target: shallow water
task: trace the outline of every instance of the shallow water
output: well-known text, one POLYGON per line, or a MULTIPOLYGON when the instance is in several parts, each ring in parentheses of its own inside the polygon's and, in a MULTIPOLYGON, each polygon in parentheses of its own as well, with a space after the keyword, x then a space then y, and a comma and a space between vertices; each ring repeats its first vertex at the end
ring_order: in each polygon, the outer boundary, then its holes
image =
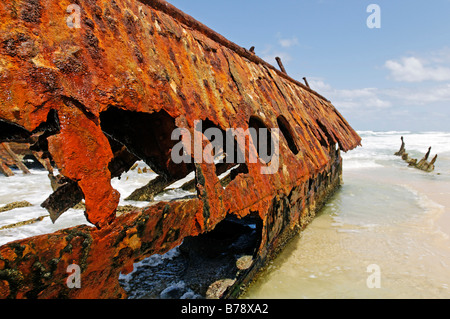
POLYGON ((432 133, 416 134, 405 132, 359 132, 363 139, 363 147, 344 155, 344 184, 316 218, 300 235, 296 237, 250 288, 243 298, 284 298, 288 299, 345 298, 450 298, 450 292, 450 155, 450 133, 432 133), (391 155, 399 149, 401 134, 405 137, 406 149, 410 156, 421 158, 431 145, 433 154, 439 153, 435 173, 426 173, 409 167, 398 157, 391 155), (380 279, 375 286, 374 278, 380 279))

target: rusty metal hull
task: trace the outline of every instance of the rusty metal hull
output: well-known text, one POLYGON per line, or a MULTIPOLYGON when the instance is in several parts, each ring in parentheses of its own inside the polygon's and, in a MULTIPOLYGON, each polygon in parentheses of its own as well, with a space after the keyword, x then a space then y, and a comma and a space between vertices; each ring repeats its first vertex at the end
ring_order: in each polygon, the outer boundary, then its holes
MULTIPOLYGON (((39 142, 33 146, 53 160, 67 182, 66 187, 82 195, 86 205, 86 217, 95 227, 77 227, 0 246, 0 296, 10 298, 125 298, 126 294, 118 283, 118 274, 132 271, 133 263, 153 254, 161 254, 181 244, 184 238, 210 232, 230 214, 238 217, 255 216, 261 220, 261 241, 256 249, 250 274, 257 270, 289 237, 307 224, 319 203, 339 184, 341 173, 339 150, 348 151, 359 145, 361 139, 329 101, 306 86, 292 79, 252 53, 234 44, 164 1, 154 0, 76 1, 81 8, 81 28, 69 28, 66 22, 69 1, 10 1, 0 3, 0 134, 1 141, 24 141, 39 133, 39 142), (246 169, 224 187, 220 183, 216 165, 207 163, 175 164, 169 156, 176 142, 171 140, 171 132, 176 128, 183 128, 195 134, 198 119, 223 131, 229 128, 250 128, 255 120, 268 128, 281 128, 279 168, 274 174, 260 174, 267 163, 245 161, 246 169), (138 159, 142 159, 157 173, 168 180, 178 180, 195 170, 197 197, 155 204, 145 209, 115 217, 120 195, 111 185, 111 179, 127 170, 138 159), (68 289, 66 268, 73 263, 81 265, 83 284, 81 289, 68 289)), ((53 202, 68 196, 67 191, 60 191, 53 202)), ((224 296, 236 290, 232 286, 224 296)), ((55 209, 49 201, 49 210, 55 209)))

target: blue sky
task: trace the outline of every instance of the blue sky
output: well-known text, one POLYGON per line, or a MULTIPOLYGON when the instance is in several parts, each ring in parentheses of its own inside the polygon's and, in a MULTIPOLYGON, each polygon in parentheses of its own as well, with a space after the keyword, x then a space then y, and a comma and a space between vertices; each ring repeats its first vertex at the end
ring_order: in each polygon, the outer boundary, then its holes
POLYGON ((450 131, 450 0, 417 1, 395 0, 372 1, 352 0, 280 0, 276 1, 258 0, 168 0, 174 5, 240 46, 248 48, 254 45, 256 54, 276 67, 275 57, 280 56, 289 75, 299 81, 306 76, 311 87, 329 99, 356 130, 450 131), (380 7, 381 28, 371 28, 367 27, 367 20, 373 12, 366 12, 369 4, 376 4, 380 7))

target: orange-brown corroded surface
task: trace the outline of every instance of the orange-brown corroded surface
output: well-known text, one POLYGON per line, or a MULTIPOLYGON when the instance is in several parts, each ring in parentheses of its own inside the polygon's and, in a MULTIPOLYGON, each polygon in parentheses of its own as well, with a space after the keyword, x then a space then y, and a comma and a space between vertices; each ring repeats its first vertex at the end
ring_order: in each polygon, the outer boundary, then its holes
MULTIPOLYGON (((162 0, 75 0, 80 9, 81 28, 69 28, 67 8, 72 1, 22 0, 7 0, 0 2, 0 142, 25 141, 39 133, 39 141, 33 147, 53 160, 66 182, 55 196, 79 194, 85 201, 87 219, 97 227, 81 226, 0 246, 0 297, 21 298, 50 298, 55 297, 86 298, 127 297, 118 283, 118 273, 131 271, 134 262, 152 254, 165 252, 181 243, 185 237, 198 235, 210 231, 228 215, 233 214, 241 218, 248 215, 257 216, 262 220, 262 240, 258 251, 262 260, 275 249, 282 233, 304 226, 308 210, 313 208, 313 194, 320 184, 337 178, 340 158, 335 146, 346 152, 360 144, 360 138, 328 100, 260 59, 251 52, 237 46, 162 0), (174 164, 169 154, 177 141, 170 140, 174 128, 184 128, 193 133, 198 120, 220 129, 262 127, 281 128, 279 168, 274 174, 261 174, 261 168, 268 164, 246 162, 247 170, 237 176, 224 188, 219 181, 215 165, 206 163, 174 164), (111 187, 111 178, 127 170, 138 159, 142 159, 157 173, 168 180, 178 180, 195 170, 197 197, 159 204, 115 218, 120 194, 111 187), (65 282, 67 266, 73 262, 81 266, 82 289, 68 289, 65 282)), ((64 207, 69 208, 78 202, 75 197, 64 207)))

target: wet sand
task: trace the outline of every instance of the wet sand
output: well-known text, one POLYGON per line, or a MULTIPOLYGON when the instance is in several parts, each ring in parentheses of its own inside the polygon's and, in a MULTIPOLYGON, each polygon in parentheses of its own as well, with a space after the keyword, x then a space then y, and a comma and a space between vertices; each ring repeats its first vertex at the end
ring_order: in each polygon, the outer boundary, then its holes
POLYGON ((445 175, 429 174, 410 168, 394 167, 381 167, 368 169, 346 170, 344 176, 344 185, 335 197, 331 199, 322 212, 299 236, 292 241, 276 260, 272 262, 267 271, 250 288, 243 298, 330 299, 397 299, 450 298, 450 188, 445 175), (381 288, 369 289, 367 282, 371 274, 367 268, 373 264, 380 268, 381 288))
POLYGON ((427 204, 434 208, 427 217, 435 229, 443 232, 450 237, 450 177, 445 174, 427 173, 411 168, 406 167, 401 169, 384 167, 372 170, 353 171, 351 170, 346 172, 346 176, 350 178, 369 178, 376 181, 404 186, 422 196, 424 201, 431 201, 427 204))

